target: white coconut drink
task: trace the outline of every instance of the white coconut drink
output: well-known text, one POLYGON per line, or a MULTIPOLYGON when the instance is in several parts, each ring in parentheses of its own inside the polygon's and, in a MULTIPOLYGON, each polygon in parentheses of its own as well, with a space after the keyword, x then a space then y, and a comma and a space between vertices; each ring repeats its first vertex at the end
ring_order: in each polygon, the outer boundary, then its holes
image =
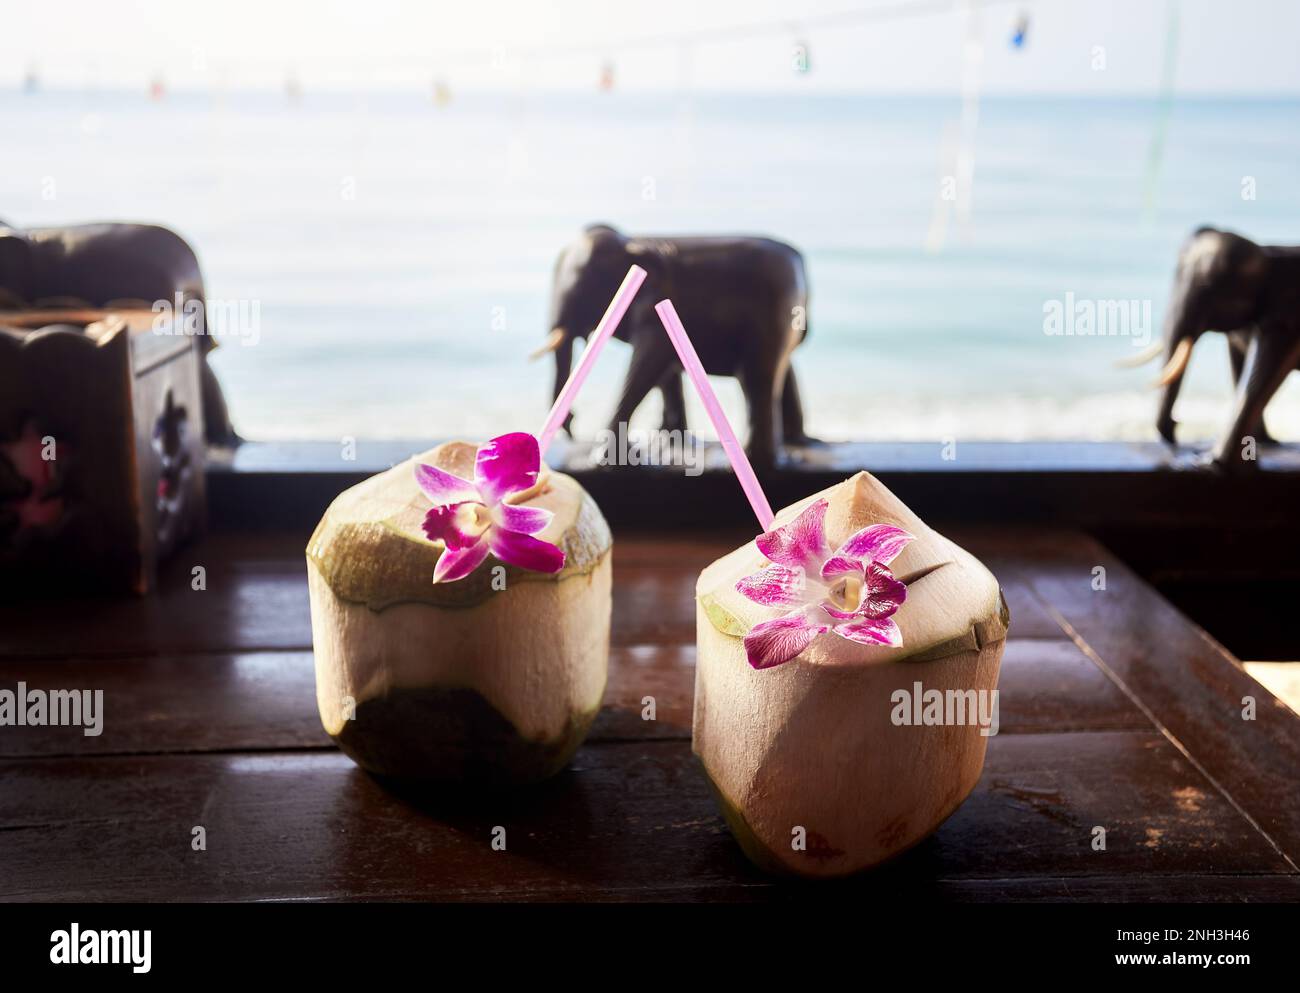
POLYGON ((599 708, 606 681, 611 607, 611 534, 595 502, 572 477, 541 468, 536 438, 515 433, 481 446, 458 442, 440 446, 348 489, 332 502, 311 539, 307 554, 319 712, 325 729, 358 764, 375 774, 480 785, 507 785, 539 781, 562 769, 583 739, 599 708))
POLYGON ((925 838, 962 803, 980 777, 988 736, 996 731, 996 684, 1009 616, 998 582, 978 560, 922 522, 874 477, 863 472, 780 512, 769 532, 713 563, 701 573, 697 587, 697 660, 692 741, 732 831, 750 860, 770 871, 816 877, 842 876, 876 865, 925 838))

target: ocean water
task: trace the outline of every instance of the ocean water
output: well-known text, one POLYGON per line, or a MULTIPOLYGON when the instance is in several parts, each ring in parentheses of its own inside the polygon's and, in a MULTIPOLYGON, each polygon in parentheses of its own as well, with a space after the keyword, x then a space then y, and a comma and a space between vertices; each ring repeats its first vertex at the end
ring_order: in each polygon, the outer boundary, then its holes
MULTIPOLYGON (((776 96, 693 93, 590 93, 459 94, 444 108, 420 94, 308 94, 296 102, 273 93, 176 93, 154 104, 135 92, 0 94, 0 218, 16 226, 117 219, 161 222, 179 231, 199 252, 210 297, 256 306, 257 327, 224 342, 212 357, 240 432, 251 438, 478 437, 539 426, 547 411, 554 366, 526 357, 545 335, 550 276, 557 253, 587 222, 607 221, 632 234, 757 233, 787 240, 805 252, 811 289, 809 337, 796 353, 810 431, 830 439, 1153 439, 1155 368, 1115 369, 1140 337, 1046 335, 1045 310, 1052 300, 1133 301, 1150 308, 1146 334, 1159 335, 1178 245, 1196 225, 1211 222, 1265 242, 1300 243, 1300 101, 1175 99, 1154 184, 1147 193, 1159 108, 1152 99, 986 98, 981 102, 968 218, 941 199, 942 179, 953 172, 956 97, 776 96)), ((1177 414, 1188 437, 1211 436, 1227 418, 1231 392, 1223 339, 1208 336, 1200 345, 1177 414)), ((630 349, 614 341, 577 404, 580 434, 602 427, 613 408, 630 349)), ((1292 377, 1270 411, 1274 433, 1300 439, 1300 377, 1292 377)), ((715 383, 731 415, 743 422, 739 385, 723 378, 715 383)), ((702 436, 713 434, 693 397, 687 412, 702 436)), ((657 425, 658 401, 650 399, 633 424, 657 425)))

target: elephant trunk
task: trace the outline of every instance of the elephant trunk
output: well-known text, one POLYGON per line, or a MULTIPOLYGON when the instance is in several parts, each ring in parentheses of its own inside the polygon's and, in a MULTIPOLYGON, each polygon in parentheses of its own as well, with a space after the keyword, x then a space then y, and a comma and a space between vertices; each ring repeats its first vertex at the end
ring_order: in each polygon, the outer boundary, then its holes
MULTIPOLYGON (((566 384, 571 373, 573 345, 573 339, 564 328, 557 328, 551 334, 559 333, 559 338, 554 350, 556 365, 555 381, 553 392, 553 402, 558 399, 566 384)), ((566 416, 562 426, 565 431, 571 435, 571 425, 573 414, 571 410, 566 416)))
POLYGON ((1165 442, 1171 445, 1175 444, 1176 423, 1173 418, 1173 411, 1190 358, 1197 335, 1187 322, 1187 308, 1185 302, 1172 310, 1166 323, 1165 348, 1164 352, 1166 361, 1161 373, 1154 384, 1162 389, 1156 424, 1158 433, 1165 442))

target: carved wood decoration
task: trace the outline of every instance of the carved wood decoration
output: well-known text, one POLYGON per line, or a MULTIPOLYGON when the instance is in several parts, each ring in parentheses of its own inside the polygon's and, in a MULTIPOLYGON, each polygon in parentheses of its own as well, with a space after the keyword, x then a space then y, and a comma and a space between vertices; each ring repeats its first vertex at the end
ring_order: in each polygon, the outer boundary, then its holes
POLYGON ((155 333, 151 311, 0 312, 0 591, 11 597, 47 591, 147 591, 152 585, 158 561, 199 529, 205 513, 199 355, 193 338, 155 333))

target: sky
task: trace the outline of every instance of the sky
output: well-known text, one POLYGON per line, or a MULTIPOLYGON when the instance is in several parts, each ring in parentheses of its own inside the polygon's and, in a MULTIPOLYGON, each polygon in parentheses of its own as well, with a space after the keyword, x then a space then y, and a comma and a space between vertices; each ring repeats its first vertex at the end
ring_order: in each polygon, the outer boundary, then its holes
MULTIPOLYGON (((507 0, 407 3, 396 0, 228 0, 206 3, 166 0, 0 0, 0 87, 17 86, 30 69, 50 88, 143 87, 156 75, 174 89, 280 88, 290 76, 306 89, 426 89, 438 78, 459 89, 591 88, 608 60, 619 88, 783 91, 949 93, 960 88, 966 27, 960 0, 551 0, 507 0), (809 72, 792 70, 798 44, 807 52, 809 72), (844 11, 876 11, 873 19, 836 18, 844 11)), ((1145 94, 1159 91, 1172 3, 1179 11, 1174 83, 1179 93, 1300 95, 1300 2, 1293 0, 972 0, 985 51, 980 80, 985 93, 1145 94), (1022 12, 1030 17, 1026 45, 1014 51, 1008 41, 1022 12)))

